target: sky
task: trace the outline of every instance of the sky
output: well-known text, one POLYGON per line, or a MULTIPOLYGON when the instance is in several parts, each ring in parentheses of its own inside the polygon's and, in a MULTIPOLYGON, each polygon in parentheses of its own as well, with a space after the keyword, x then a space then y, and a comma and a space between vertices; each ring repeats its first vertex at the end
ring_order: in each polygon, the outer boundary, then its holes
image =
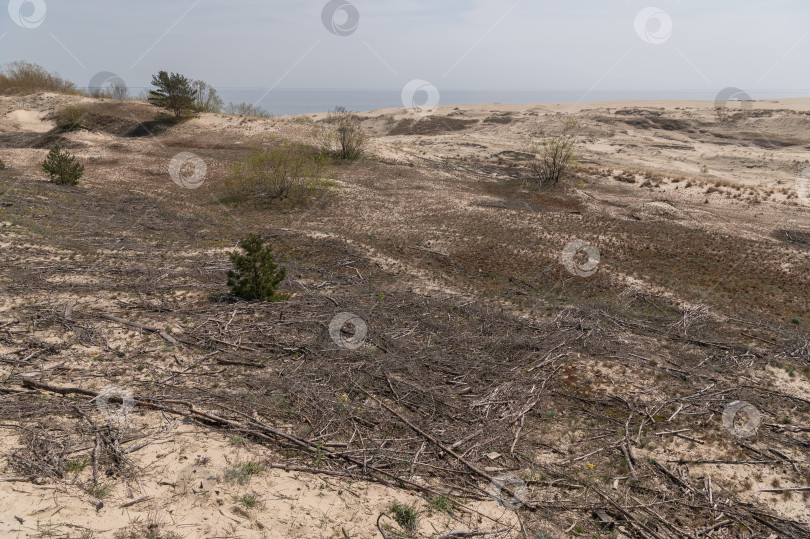
POLYGON ((747 90, 772 89, 800 90, 810 88, 810 2, 804 0, 421 0, 141 0, 2 0, 9 10, 0 10, 0 64, 21 59, 39 64, 85 87, 98 72, 114 72, 132 88, 146 86, 158 70, 176 71, 219 87, 384 89, 401 88, 414 79, 426 80, 441 88, 459 90, 665 90, 682 89, 719 90, 731 86, 747 90))

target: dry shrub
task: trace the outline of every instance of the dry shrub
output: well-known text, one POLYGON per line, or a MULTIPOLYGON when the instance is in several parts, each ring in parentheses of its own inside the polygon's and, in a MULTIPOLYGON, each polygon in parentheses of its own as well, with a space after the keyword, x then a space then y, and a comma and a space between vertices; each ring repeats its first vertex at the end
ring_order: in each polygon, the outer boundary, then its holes
POLYGON ((539 143, 531 143, 526 150, 536 157, 530 162, 534 175, 526 182, 540 186, 549 186, 554 185, 564 178, 576 162, 575 147, 576 130, 579 124, 575 121, 570 120, 565 122, 559 134, 545 139, 539 143))
POLYGON ((43 67, 36 64, 24 61, 16 61, 5 65, 0 71, 0 94, 23 94, 41 92, 76 93, 75 84, 61 78, 58 74, 47 72, 43 67))
POLYGON ((224 114, 231 114, 246 117, 271 118, 273 114, 262 107, 255 104, 245 103, 236 103, 230 102, 223 109, 224 114))
POLYGON ((362 156, 367 139, 362 130, 362 123, 360 117, 342 107, 337 107, 329 113, 325 121, 328 125, 321 128, 318 134, 319 143, 323 151, 340 159, 356 160, 362 156))

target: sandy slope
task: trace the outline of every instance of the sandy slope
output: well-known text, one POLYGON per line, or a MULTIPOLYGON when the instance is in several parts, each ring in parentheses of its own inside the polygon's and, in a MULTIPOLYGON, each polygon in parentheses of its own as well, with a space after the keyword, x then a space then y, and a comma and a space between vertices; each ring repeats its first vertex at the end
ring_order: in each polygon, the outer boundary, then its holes
MULTIPOLYGON (((470 239, 484 241, 490 231, 509 231, 500 247, 518 258, 558 247, 545 212, 479 188, 518 178, 526 144, 554 134, 570 115, 580 122, 584 189, 572 195, 575 204, 598 217, 627 223, 676 224, 686 230, 726 234, 730 242, 749 240, 791 252, 782 259, 786 274, 801 274, 810 268, 810 251, 786 246, 773 232, 781 228, 810 233, 810 200, 799 197, 800 172, 810 165, 810 99, 757 101, 743 111, 734 103, 720 118, 712 102, 617 102, 558 104, 441 106, 432 116, 419 117, 399 108, 362 113, 364 129, 371 135, 370 151, 381 163, 408 167, 376 169, 354 177, 351 169, 340 177, 341 188, 329 212, 277 217, 279 225, 320 238, 338 238, 364 252, 388 271, 406 276, 409 289, 458 294, 471 293, 464 283, 438 277, 432 269, 374 245, 372 235, 395 237, 405 245, 460 256, 470 239), (633 178, 633 184, 617 179, 624 173, 633 178)), ((67 485, 0 482, 0 536, 30 536, 51 525, 75 537, 87 526, 103 538, 138 520, 154 519, 187 537, 239 536, 262 537, 379 537, 374 522, 394 499, 424 505, 422 500, 396 490, 312 474, 271 470, 243 485, 225 483, 220 476, 231 464, 249 459, 279 462, 283 457, 257 445, 240 447, 191 424, 179 424, 159 441, 136 455, 146 481, 130 492, 118 483, 99 512, 67 485), (243 510, 233 497, 254 491, 265 504, 260 509, 243 510), (219 478, 195 490, 183 474, 210 471, 219 478), (206 466, 192 466, 198 455, 212 459, 206 466), (145 500, 128 507, 121 506, 140 498, 145 500)), ((166 178, 166 156, 142 158, 150 152, 174 153, 182 148, 201 153, 246 147, 254 135, 272 135, 311 143, 314 125, 325 115, 241 120, 229 115, 206 114, 153 138, 129 138, 113 133, 148 119, 154 111, 147 105, 133 104, 114 127, 65 134, 64 141, 89 166, 84 181, 89 188, 122 184, 127 196, 140 192, 197 210, 166 178)), ((0 97, 0 159, 25 176, 45 180, 38 164, 48 149, 30 144, 53 127, 52 113, 69 104, 93 106, 99 115, 121 105, 46 93, 27 97, 0 97)), ((454 519, 428 510, 419 527, 426 534, 481 525, 473 512, 454 519)), ((694 299, 666 289, 658 283, 623 272, 618 266, 612 267, 612 279, 689 304, 694 299)), ((762 379, 773 379, 782 390, 798 397, 810 393, 809 380, 767 371, 762 379)), ((505 525, 515 526, 514 516, 492 500, 475 505, 475 509, 505 525)), ((768 499, 790 518, 810 520, 806 502, 768 499)), ((19 444, 14 430, 1 430, 2 453, 7 455, 19 444)), ((66 252, 41 253, 38 245, 22 245, 36 253, 35 263, 58 261, 66 252)), ((694 447, 674 444, 651 456, 688 455, 694 447)), ((592 360, 619 384, 632 375, 592 360)), ((226 168, 206 154, 212 184, 226 168)), ((3 297, 2 312, 9 313, 27 299, 3 297)), ((3 230, 2 247, 21 246, 11 231, 3 230)), ((732 480, 739 470, 722 468, 714 478, 732 480)), ((10 368, 0 367, 2 375, 10 375, 10 368)), ((761 486, 774 478, 766 473, 761 486)), ((762 501, 749 493, 747 501, 762 501)))

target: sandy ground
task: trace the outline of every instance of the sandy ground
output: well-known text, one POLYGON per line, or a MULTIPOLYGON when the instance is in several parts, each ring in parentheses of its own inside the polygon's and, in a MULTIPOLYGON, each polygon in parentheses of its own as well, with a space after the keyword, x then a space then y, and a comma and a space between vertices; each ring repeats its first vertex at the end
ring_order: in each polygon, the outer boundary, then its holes
MULTIPOLYGON (((343 168, 331 211, 276 216, 279 227, 320 239, 338 239, 359 250, 386 271, 402 277, 403 287, 419 293, 475 296, 477 275, 462 279, 402 253, 414 248, 463 261, 480 256, 477 244, 499 249, 531 268, 527 275, 537 274, 539 255, 554 258, 568 239, 586 234, 606 251, 621 238, 639 242, 671 225, 677 232, 660 243, 720 238, 752 256, 738 264, 760 263, 786 279, 777 307, 763 305, 771 291, 756 289, 737 299, 748 310, 759 303, 767 320, 796 318, 807 328, 810 248, 785 242, 778 232, 810 233, 810 198, 802 172, 810 168, 810 98, 735 103, 719 113, 711 102, 617 102, 557 104, 443 106, 424 118, 401 108, 360 113, 377 169, 343 168), (519 199, 504 195, 504 181, 519 192, 528 143, 556 134, 565 120, 574 117, 579 123, 580 186, 565 199, 522 191, 519 199)), ((0 535, 6 537, 71 536, 111 537, 125 527, 153 523, 187 537, 380 537, 375 524, 393 501, 412 503, 424 512, 418 530, 428 538, 446 530, 509 527, 503 537, 521 537, 515 515, 494 501, 470 502, 470 510, 449 515, 430 510, 423 499, 396 489, 327 476, 269 468, 244 484, 224 480, 226 470, 245 460, 278 464, 284 457, 256 444, 235 447, 227 438, 191 423, 153 422, 148 427, 168 433, 134 455, 144 479, 136 485, 115 484, 98 511, 72 482, 88 480, 89 468, 59 484, 0 481, 0 535), (250 510, 235 500, 253 493, 260 503, 250 510)), ((152 138, 121 136, 155 114, 147 104, 119 104, 53 94, 0 98, 0 160, 27 178, 46 180, 39 166, 52 139, 40 139, 55 127, 53 112, 71 104, 97 108, 94 113, 117 118, 102 128, 63 134, 60 140, 88 165, 83 184, 91 189, 125 186, 113 196, 148 195, 197 213, 200 201, 167 180, 167 157, 184 149, 201 154, 208 164, 207 186, 214 185, 228 167, 217 160, 220 151, 241 151, 256 136, 274 136, 312 143, 315 126, 325 115, 242 120, 231 115, 205 114, 152 138), (141 159, 148 152, 162 152, 159 158, 141 159)), ((803 479, 783 470, 769 470, 755 478, 741 466, 694 466, 690 472, 728 485, 754 481, 741 500, 774 507, 787 518, 810 523, 807 498, 757 493, 781 478, 783 484, 802 486, 803 479)), ((705 301, 669 283, 668 268, 640 269, 621 256, 605 253, 603 271, 614 286, 631 287, 689 306, 705 301)), ((630 368, 597 357, 581 359, 599 372, 603 389, 631 399, 649 390, 630 368)), ((67 259, 72 252, 30 242, 9 220, 0 235, 0 248, 26 251, 29 265, 48 264, 67 259)), ((676 437, 670 442, 639 450, 639 455, 670 461, 699 453, 702 459, 725 457, 725 442, 698 446, 676 437)), ((797 398, 810 396, 810 381, 805 375, 791 376, 770 365, 750 376, 797 398)), ((104 284, 97 276, 77 275, 51 277, 50 284, 83 287, 104 284)), ((111 298, 54 293, 48 300, 60 304, 74 297, 81 304, 115 305, 111 298)), ((37 298, 0 296, 0 313, 9 315, 37 298)), ((19 445, 15 430, 0 425, 0 447, 6 456, 19 445)), ((226 249, 204 251, 191 247, 177 256, 220 256, 226 249)), ((725 320, 733 314, 719 299, 713 316, 725 320)), ((806 453, 794 448, 786 451, 806 470, 806 453)), ((129 342, 129 331, 109 334, 112 344, 129 342)), ((493 301, 514 310, 515 301, 499 298, 493 301)), ((102 347, 83 350, 83 354, 98 354, 102 347)), ((0 354, 11 354, 14 348, 4 345, 0 354)), ((11 368, 0 367, 1 374, 11 377, 11 368)), ((807 447, 807 432, 796 436, 807 447)), ((553 457, 538 448, 538 458, 553 457)))

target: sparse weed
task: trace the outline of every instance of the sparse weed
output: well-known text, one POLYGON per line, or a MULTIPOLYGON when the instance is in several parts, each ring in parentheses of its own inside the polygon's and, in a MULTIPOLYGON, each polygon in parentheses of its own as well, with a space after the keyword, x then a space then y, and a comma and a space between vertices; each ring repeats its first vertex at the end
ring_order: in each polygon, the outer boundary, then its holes
POLYGON ((89 459, 73 459, 65 462, 64 468, 66 472, 71 473, 78 473, 82 471, 87 467, 89 463, 89 459))
POLYGON ((419 515, 417 510, 413 506, 406 504, 402 504, 398 502, 395 502, 389 507, 394 516, 395 521, 404 529, 410 532, 416 531, 419 515))
POLYGON ((243 506, 248 509, 254 509, 260 505, 260 500, 253 494, 244 494, 236 498, 236 501, 243 506))
POLYGON ((88 494, 94 497, 99 499, 103 499, 107 497, 110 493, 114 485, 110 483, 102 484, 101 483, 97 485, 93 485, 87 489, 88 494))
POLYGON ((226 481, 235 481, 241 484, 247 484, 253 475, 258 475, 264 471, 264 467, 253 462, 247 462, 242 464, 234 465, 225 472, 224 477, 226 481))
POLYGON ((428 502, 430 507, 436 511, 451 514, 454 510, 456 506, 454 501, 448 496, 444 495, 434 495, 429 498, 428 502))

